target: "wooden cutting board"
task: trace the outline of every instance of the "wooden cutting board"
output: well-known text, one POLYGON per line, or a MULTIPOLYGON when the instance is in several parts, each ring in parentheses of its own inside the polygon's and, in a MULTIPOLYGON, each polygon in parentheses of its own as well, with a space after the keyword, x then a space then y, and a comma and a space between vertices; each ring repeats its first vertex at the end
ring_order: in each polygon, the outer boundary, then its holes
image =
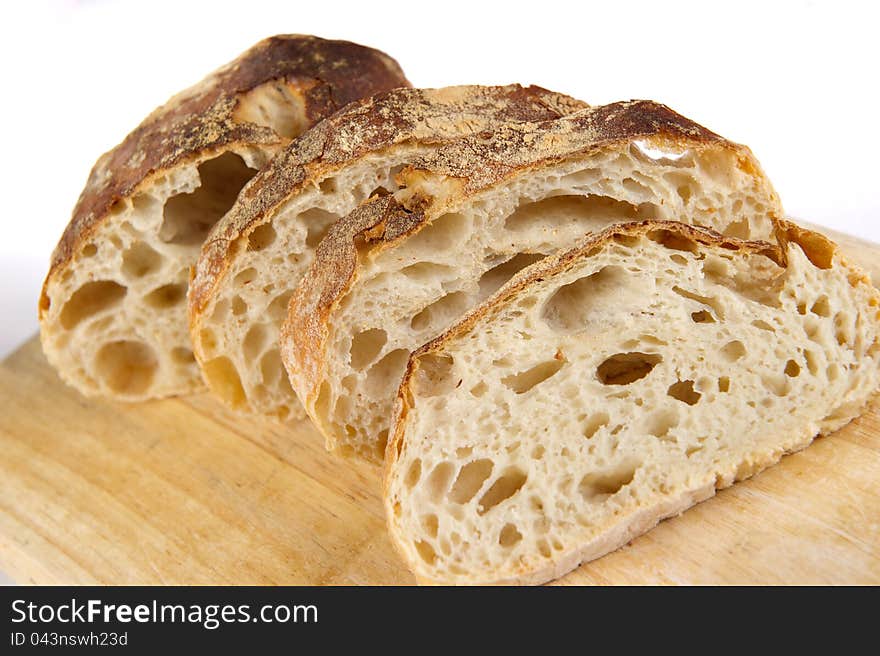
MULTIPOLYGON (((132 405, 89 400, 62 384, 32 338, 0 366, 0 568, 21 583, 64 584, 410 584, 413 580, 386 537, 377 470, 330 457, 308 423, 286 428, 235 415, 206 395, 132 405)), ((876 400, 866 415, 748 481, 742 482, 649 532, 618 551, 579 568, 560 581, 567 584, 654 583, 880 583, 880 403, 876 400)), ((880 247, 840 236, 844 249, 871 269, 875 283, 880 280, 880 247)))

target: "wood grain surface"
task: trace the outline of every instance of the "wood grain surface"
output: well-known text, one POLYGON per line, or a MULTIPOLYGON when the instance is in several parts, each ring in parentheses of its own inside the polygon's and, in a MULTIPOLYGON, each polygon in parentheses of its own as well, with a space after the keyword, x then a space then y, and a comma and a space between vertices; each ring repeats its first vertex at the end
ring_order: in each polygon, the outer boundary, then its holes
MULTIPOLYGON (((87 399, 63 384, 46 362, 34 337, 0 365, 0 568, 20 583, 67 584, 409 584, 414 581, 393 549, 385 531, 378 470, 335 458, 324 452, 322 440, 307 423, 283 427, 232 413, 206 395, 129 405, 87 399)), ((720 583, 880 583, 880 404, 876 399, 868 412, 848 426, 764 472, 665 522, 620 550, 585 565, 558 581, 563 584, 720 583)), ((880 280, 880 248, 843 236, 841 246, 880 280)))

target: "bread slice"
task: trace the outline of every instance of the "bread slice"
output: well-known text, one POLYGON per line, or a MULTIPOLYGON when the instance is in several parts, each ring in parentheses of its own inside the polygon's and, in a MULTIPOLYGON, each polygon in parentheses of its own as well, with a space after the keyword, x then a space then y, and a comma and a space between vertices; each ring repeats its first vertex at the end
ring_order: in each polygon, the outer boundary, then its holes
POLYGON ((333 220, 346 215, 372 193, 385 194, 396 190, 395 174, 401 167, 452 139, 512 121, 538 121, 552 119, 587 106, 583 102, 539 88, 514 85, 498 87, 466 86, 441 89, 399 89, 351 105, 320 124, 295 142, 254 180, 212 234, 201 254, 190 295, 190 329, 195 354, 210 388, 235 407, 291 420, 305 416, 284 372, 277 339, 292 291, 311 263, 315 247, 333 220))
POLYGON ((847 264, 825 238, 790 225, 782 231, 781 248, 729 238, 678 223, 645 222, 612 227, 574 249, 533 264, 449 331, 412 354, 400 389, 396 419, 387 455, 385 502, 392 539, 420 581, 449 584, 545 582, 619 547, 668 517, 777 462, 783 455, 806 447, 817 434, 827 434, 854 418, 880 383, 880 297, 861 270, 847 264))
POLYGON ((402 173, 403 188, 394 195, 368 203, 335 225, 318 249, 316 263, 293 298, 281 347, 293 386, 332 450, 381 462, 387 437, 394 395, 410 351, 429 341, 525 265, 612 223, 644 219, 678 220, 712 227, 729 235, 767 239, 781 210, 776 194, 748 149, 727 141, 653 101, 635 101, 588 109, 548 123, 513 125, 452 143, 402 173))
POLYGON ((54 254, 39 306, 43 350, 64 380, 85 394, 135 400, 194 391, 203 384, 190 347, 186 324, 186 295, 189 273, 207 231, 232 204, 242 186, 273 154, 308 127, 351 100, 409 84, 395 61, 381 52, 355 44, 306 36, 275 36, 261 42, 195 86, 175 96, 145 119, 124 141, 97 161, 54 254))

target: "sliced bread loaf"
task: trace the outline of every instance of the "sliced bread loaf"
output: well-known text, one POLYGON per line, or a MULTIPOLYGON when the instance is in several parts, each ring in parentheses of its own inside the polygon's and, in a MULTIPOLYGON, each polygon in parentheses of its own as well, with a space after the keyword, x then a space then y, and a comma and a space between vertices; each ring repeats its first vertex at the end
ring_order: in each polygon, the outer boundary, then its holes
POLYGON ((195 354, 210 388, 233 406, 290 420, 303 418, 302 407, 291 388, 281 362, 278 337, 292 291, 313 260, 314 249, 332 222, 348 213, 371 194, 386 194, 396 190, 395 175, 400 168, 455 138, 509 122, 549 120, 587 106, 580 101, 536 87, 507 86, 499 87, 467 86, 438 89, 399 89, 353 104, 318 125, 294 142, 251 182, 205 243, 190 291, 190 331, 195 354))
POLYGON ((583 110, 571 116, 541 124, 512 125, 453 142, 400 173, 404 187, 394 195, 372 200, 333 226, 319 247, 313 268, 294 295, 282 341, 283 356, 294 388, 331 449, 381 462, 387 437, 394 395, 410 351, 433 338, 522 267, 609 224, 643 218, 673 220, 714 227, 725 234, 767 239, 781 210, 776 195, 749 149, 729 142, 658 103, 636 101, 583 110))
POLYGON ((750 476, 851 420, 880 383, 880 297, 861 270, 847 264, 827 239, 791 225, 781 224, 780 247, 737 240, 677 223, 647 222, 609 228, 576 248, 525 268, 494 296, 449 330, 412 354, 399 392, 396 419, 387 453, 385 504, 392 538, 420 582, 452 584, 545 582, 623 545, 659 522, 713 495, 716 490, 750 476))
POLYGON ((124 141, 97 161, 54 254, 39 306, 43 350, 64 380, 88 395, 101 394, 129 401, 188 392, 201 386, 201 378, 190 347, 186 323, 186 294, 189 275, 206 233, 232 204, 243 185, 273 154, 308 127, 353 99, 409 84, 395 61, 379 51, 343 41, 328 41, 308 36, 276 36, 261 42, 195 86, 179 94, 151 114, 124 141))

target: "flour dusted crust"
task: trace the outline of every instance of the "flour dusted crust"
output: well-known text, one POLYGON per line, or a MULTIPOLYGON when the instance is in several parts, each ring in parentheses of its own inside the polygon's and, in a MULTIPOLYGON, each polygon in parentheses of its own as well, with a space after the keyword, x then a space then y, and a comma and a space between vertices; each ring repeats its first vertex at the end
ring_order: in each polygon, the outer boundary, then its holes
POLYGON ((162 203, 174 195, 193 194, 201 184, 200 175, 215 177, 216 192, 224 201, 290 139, 347 103, 370 94, 409 84, 395 61, 377 50, 344 41, 329 41, 310 36, 282 35, 265 39, 191 88, 181 92, 151 114, 115 148, 99 158, 73 211, 73 216, 54 251, 39 306, 44 351, 65 380, 87 394, 103 394, 132 400, 185 392, 200 387, 199 373, 177 326, 186 317, 183 307, 176 309, 177 321, 165 318, 180 301, 186 285, 184 270, 194 263, 192 226, 177 224, 160 236, 162 203), (164 310, 156 328, 145 325, 134 326, 126 311, 139 303, 132 298, 142 284, 157 285, 161 277, 169 286, 152 299, 164 310), (151 243, 149 253, 134 265, 134 273, 147 272, 156 280, 135 280, 119 271, 118 250, 148 242, 174 241, 175 235, 187 244, 165 251, 151 243), (118 316, 117 326, 86 329, 85 325, 114 310, 118 316), (101 356, 84 341, 100 342, 105 334, 114 345, 101 356), (77 309, 64 315, 64 307, 79 289, 90 285, 76 301, 77 309), (157 258, 176 263, 156 273, 157 258), (176 355, 162 352, 164 340, 176 355), (121 233, 115 225, 124 222, 130 227, 121 233))
POLYGON ((678 223, 650 221, 614 226, 563 253, 549 257, 521 271, 497 293, 440 336, 412 353, 398 392, 393 428, 386 452, 385 499, 390 531, 398 549, 422 583, 543 583, 621 546, 662 521, 777 462, 782 455, 807 447, 816 435, 831 433, 858 415, 880 383, 880 297, 863 271, 847 262, 827 238, 782 220, 778 226, 779 243, 746 242, 678 223), (546 312, 556 294, 583 280, 596 282, 611 267, 623 272, 608 289, 590 288, 609 302, 604 308, 585 295, 591 314, 578 314, 576 297, 567 298, 567 307, 586 323, 569 335, 539 325, 559 318, 546 312), (602 379, 602 360, 618 349, 651 360, 651 366, 628 379, 602 379), (646 280, 655 276, 669 286, 676 303, 651 304, 657 293, 646 280), (558 366, 522 382, 540 358, 549 356, 558 366), (708 345, 714 359, 732 359, 724 366, 702 359, 708 345), (456 417, 472 417, 467 431, 460 430, 456 417), (568 398, 574 379, 583 398, 568 398), (485 387, 472 399, 476 379, 485 387), (684 318, 687 335, 675 327, 684 318))
POLYGON ((311 260, 318 237, 336 218, 345 216, 371 194, 395 191, 395 175, 400 168, 457 138, 510 123, 546 121, 587 107, 584 102, 537 87, 512 86, 463 86, 438 89, 398 89, 356 102, 315 126, 276 157, 242 192, 237 202, 206 239, 189 292, 190 331, 195 353, 210 387, 233 406, 286 419, 301 418, 301 407, 283 372, 277 343, 287 299, 311 260))
MULTIPOLYGON (((336 450, 347 441, 341 426, 330 423, 325 396, 342 394, 326 387, 338 383, 328 371, 344 356, 329 344, 331 337, 368 326, 338 326, 340 307, 364 270, 379 261, 391 263, 398 248, 435 221, 518 192, 508 190, 526 186, 530 177, 551 175, 554 170, 575 171, 582 161, 602 174, 602 167, 612 168, 619 158, 674 168, 683 162, 701 159, 700 179, 694 180, 695 187, 671 187, 671 196, 652 198, 638 190, 646 185, 636 179, 623 180, 625 186, 632 182, 636 191, 605 183, 578 194, 610 194, 636 209, 640 198, 656 202, 660 217, 704 224, 745 237, 771 239, 782 210, 777 195, 748 148, 726 140, 663 105, 648 101, 632 101, 585 109, 551 122, 510 124, 450 142, 413 163, 399 174, 401 188, 393 196, 373 200, 334 225, 318 250, 312 269, 294 294, 282 339, 282 354, 293 385, 314 422, 327 438, 329 447, 336 450), (732 196, 734 188, 747 196, 745 209, 738 208, 732 196), (701 185, 721 191, 700 196, 701 185)), ((507 258, 518 253, 548 253, 571 244, 564 241, 583 234, 550 234, 542 245, 519 250, 515 234, 506 248, 507 258)), ((378 462, 382 456, 358 448, 358 454, 378 462)), ((486 251, 486 257, 502 254, 486 251)), ((563 193, 550 189, 547 194, 563 193)))

